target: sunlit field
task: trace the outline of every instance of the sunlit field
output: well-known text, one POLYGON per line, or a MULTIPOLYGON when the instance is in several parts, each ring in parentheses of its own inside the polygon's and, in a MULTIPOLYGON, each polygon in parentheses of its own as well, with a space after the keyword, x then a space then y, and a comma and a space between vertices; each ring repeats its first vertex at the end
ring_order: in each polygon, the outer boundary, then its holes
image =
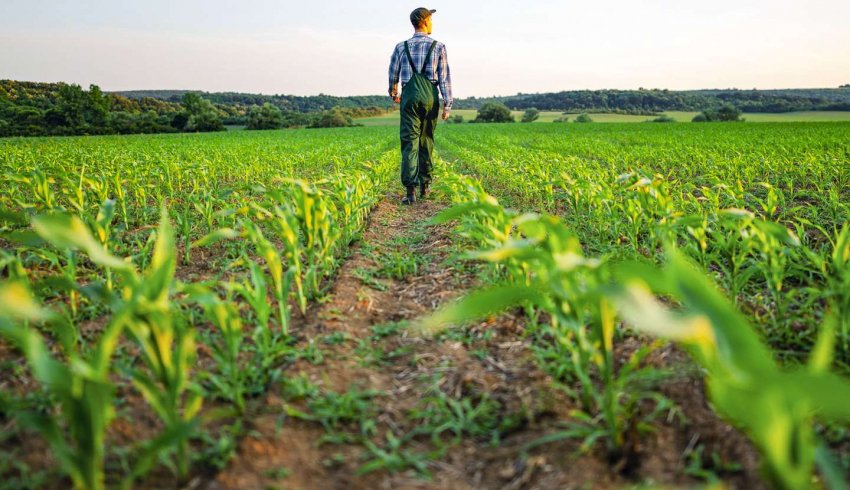
MULTIPOLYGON (((438 127, 434 191, 411 207, 399 205, 397 115, 359 120, 372 127, 165 135, 0 139, 0 425, 0 488, 204 488, 323 487, 343 473, 358 488, 428 484, 497 487, 525 475, 516 460, 533 469, 527 478, 550 478, 560 486, 604 484, 605 489, 649 482, 680 488, 722 482, 732 487, 817 488, 845 478, 850 464, 850 226, 850 122, 768 122, 834 116, 829 113, 746 115, 748 123, 615 124, 647 117, 592 114, 596 124, 446 124, 438 127)), ((540 123, 562 114, 541 113, 540 123)), ((455 111, 469 121, 475 111, 455 111)), ((671 113, 684 122, 693 114, 671 113)))

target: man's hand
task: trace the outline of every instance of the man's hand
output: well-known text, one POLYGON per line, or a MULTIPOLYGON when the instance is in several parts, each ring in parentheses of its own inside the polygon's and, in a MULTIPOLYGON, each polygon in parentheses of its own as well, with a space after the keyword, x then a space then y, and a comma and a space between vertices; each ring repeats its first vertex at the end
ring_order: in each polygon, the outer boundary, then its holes
POLYGON ((442 113, 442 120, 445 121, 449 118, 450 112, 449 110, 444 109, 442 113))
POLYGON ((393 94, 392 97, 394 103, 399 104, 401 100, 399 95, 397 94, 393 94))

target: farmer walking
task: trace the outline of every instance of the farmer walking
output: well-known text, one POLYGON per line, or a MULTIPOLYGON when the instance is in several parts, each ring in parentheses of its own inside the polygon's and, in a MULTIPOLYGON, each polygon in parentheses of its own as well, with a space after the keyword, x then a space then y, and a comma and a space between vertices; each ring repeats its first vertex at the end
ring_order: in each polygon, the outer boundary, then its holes
POLYGON ((432 32, 432 14, 437 11, 418 7, 409 16, 415 30, 413 37, 398 44, 392 54, 389 70, 389 93, 395 103, 400 103, 401 180, 406 192, 401 204, 412 204, 416 201, 415 190, 419 185, 421 199, 426 196, 431 182, 435 128, 439 111, 438 85, 443 98, 442 120, 449 118, 452 102, 451 80, 445 45, 429 37, 432 32), (398 92, 399 81, 402 86, 401 96, 398 92))

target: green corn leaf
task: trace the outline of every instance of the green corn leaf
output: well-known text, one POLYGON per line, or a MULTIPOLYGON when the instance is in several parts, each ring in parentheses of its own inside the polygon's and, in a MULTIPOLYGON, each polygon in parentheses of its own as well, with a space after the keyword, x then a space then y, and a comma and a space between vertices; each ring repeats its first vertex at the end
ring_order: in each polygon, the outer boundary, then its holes
POLYGON ((48 311, 44 309, 35 302, 29 289, 23 282, 4 282, 0 283, 0 318, 34 321, 40 321, 47 320, 51 316, 48 311))
POLYGON ((197 240, 191 244, 192 248, 207 246, 223 240, 229 240, 239 236, 239 232, 230 228, 222 228, 214 231, 197 240))
POLYGON ((428 334, 436 333, 451 324, 460 324, 503 311, 508 308, 527 302, 542 304, 546 301, 540 291, 523 285, 508 285, 506 286, 499 286, 471 293, 458 302, 443 308, 421 321, 415 328, 421 332, 428 334))
POLYGON ((757 219, 753 221, 753 225, 764 233, 774 238, 781 243, 793 247, 797 247, 801 245, 801 242, 795 233, 782 225, 774 222, 766 221, 757 219))
POLYGON ((0 208, 0 221, 6 221, 10 223, 19 224, 25 224, 29 221, 26 214, 9 210, 10 209, 0 208))
POLYGON ((102 203, 95 220, 98 225, 105 228, 110 224, 114 216, 115 212, 115 201, 111 199, 107 199, 102 203))
POLYGON ((4 233, 1 236, 8 241, 15 244, 32 247, 44 246, 45 242, 38 234, 31 230, 27 229, 22 229, 20 230, 16 230, 4 233))
POLYGON ((696 313, 705 315, 711 324, 719 355, 727 359, 744 371, 753 374, 775 369, 775 364, 769 352, 742 315, 732 307, 717 289, 715 285, 700 272, 676 250, 671 248, 667 251, 668 262, 665 268, 666 276, 671 288, 687 307, 696 313))
POLYGON ((825 372, 829 370, 833 360, 834 349, 836 341, 836 318, 833 314, 829 314, 822 324, 817 341, 811 353, 809 360, 809 369, 813 372, 825 372))
POLYGON ((673 314, 656 299, 647 288, 636 282, 622 289, 617 299, 617 304, 622 315, 627 320, 636 328, 653 335, 700 347, 706 354, 711 354, 716 347, 714 333, 708 320, 705 316, 699 315, 686 316, 673 314))
POLYGON ((446 223, 476 211, 498 211, 502 209, 497 206, 495 206, 490 203, 476 201, 456 205, 442 211, 432 218, 428 223, 433 225, 446 223))
POLYGON ((153 255, 150 267, 146 273, 144 283, 148 298, 153 301, 167 301, 168 290, 174 274, 176 265, 176 252, 173 231, 169 221, 167 212, 163 206, 153 255))
POLYGON ((124 271, 132 271, 133 267, 131 263, 125 261, 111 254, 94 238, 86 225, 78 217, 64 214, 41 215, 33 219, 33 227, 40 236, 56 247, 84 251, 94 263, 102 266, 124 271))
POLYGON ((827 489, 832 490, 850 490, 850 485, 845 479, 844 474, 844 470, 838 462, 833 457, 827 448, 821 442, 815 450, 815 461, 827 489))
POLYGON ((808 400, 812 409, 819 419, 840 422, 850 421, 850 381, 833 373, 814 373, 803 369, 783 374, 779 379, 777 389, 785 390, 789 397, 808 400))

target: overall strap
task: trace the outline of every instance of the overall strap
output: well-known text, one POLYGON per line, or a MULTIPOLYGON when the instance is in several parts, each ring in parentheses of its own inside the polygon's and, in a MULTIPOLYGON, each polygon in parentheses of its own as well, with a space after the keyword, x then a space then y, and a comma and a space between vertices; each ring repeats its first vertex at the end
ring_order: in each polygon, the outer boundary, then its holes
POLYGON ((405 50, 410 67, 413 72, 418 74, 419 73, 416 69, 411 56, 408 44, 408 40, 404 42, 405 48, 405 50))
POLYGON ((429 62, 431 58, 436 45, 437 45, 437 41, 433 41, 424 60, 423 65, 421 70, 417 70, 413 62, 410 52, 409 48, 408 41, 403 42, 405 46, 405 50, 409 64, 413 73, 420 74, 424 74, 429 62))
POLYGON ((436 45, 437 45, 437 41, 433 41, 429 49, 422 67, 422 69, 420 73, 424 75, 429 62, 431 61, 434 50, 436 45))

